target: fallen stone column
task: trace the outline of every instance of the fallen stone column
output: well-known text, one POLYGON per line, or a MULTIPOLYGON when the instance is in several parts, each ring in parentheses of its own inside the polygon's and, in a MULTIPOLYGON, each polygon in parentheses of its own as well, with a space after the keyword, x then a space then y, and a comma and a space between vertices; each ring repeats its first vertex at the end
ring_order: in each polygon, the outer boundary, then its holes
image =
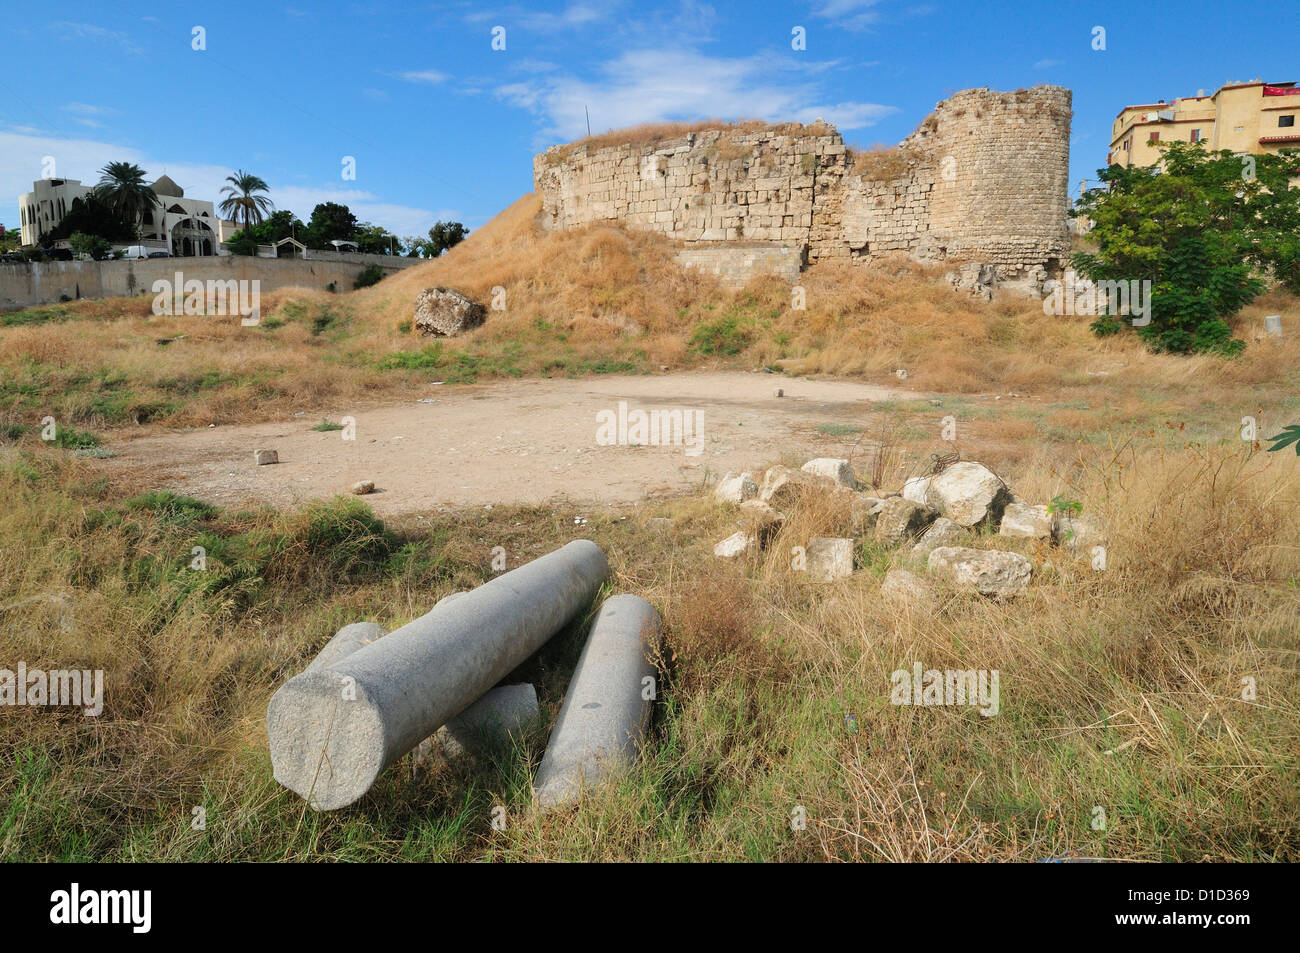
POLYGON ((413 755, 416 764, 423 763, 435 750, 447 759, 459 757, 469 750, 481 749, 486 745, 504 742, 512 736, 518 736, 539 716, 539 707, 535 688, 530 682, 497 687, 491 690, 417 746, 413 755))
POLYGON ((310 669, 289 680, 271 699, 266 717, 275 779, 305 798, 318 810, 340 809, 362 797, 382 771, 455 716, 460 714, 561 629, 593 599, 609 570, 605 556, 594 543, 580 539, 440 605, 426 615, 320 669, 310 669))
POLYGON ((644 680, 657 676, 652 657, 660 636, 660 619, 654 607, 639 597, 626 594, 612 597, 601 606, 573 676, 533 785, 538 805, 550 809, 577 800, 584 785, 592 785, 626 770, 634 761, 648 725, 657 686, 644 680))
MULTIPOLYGON (((423 764, 435 750, 447 759, 455 758, 484 744, 502 743, 521 732, 539 716, 539 708, 535 687, 529 682, 492 688, 464 711, 450 720, 415 748, 413 754, 416 764, 423 764)), ((361 622, 343 626, 320 651, 306 669, 311 670, 329 667, 374 641, 388 634, 388 630, 373 622, 361 622)), ((439 601, 426 617, 466 592, 453 592, 439 601)))

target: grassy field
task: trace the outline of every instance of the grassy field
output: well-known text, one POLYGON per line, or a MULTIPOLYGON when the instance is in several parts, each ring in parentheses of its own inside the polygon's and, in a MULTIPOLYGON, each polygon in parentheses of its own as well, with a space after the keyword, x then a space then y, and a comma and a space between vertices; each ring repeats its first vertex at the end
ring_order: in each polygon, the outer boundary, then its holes
POLYGON ((1068 854, 1131 860, 1300 860, 1296 778, 1300 705, 1300 461, 1240 439, 1241 417, 1255 416, 1262 437, 1300 419, 1300 344, 1253 340, 1264 313, 1300 316, 1296 300, 1274 294, 1240 316, 1247 351, 1237 360, 1150 355, 1128 338, 1095 340, 1081 318, 1046 318, 1034 304, 1002 295, 989 304, 954 294, 929 270, 816 267, 807 274, 808 311, 789 311, 789 289, 769 281, 732 293, 675 268, 662 242, 609 229, 538 236, 527 198, 445 257, 350 295, 284 291, 263 302, 263 323, 149 316, 148 299, 84 302, 0 316, 0 664, 105 670, 103 716, 27 708, 0 709, 0 857, 11 860, 616 860, 1028 860, 1068 854), (819 587, 790 569, 790 547, 844 531, 849 515, 829 497, 805 500, 766 552, 739 563, 714 559, 711 544, 734 531, 734 514, 694 495, 622 511, 506 507, 378 520, 354 497, 289 511, 232 511, 137 485, 116 485, 84 454, 117 429, 266 420, 348 399, 399 399, 415 382, 660 371, 662 367, 766 367, 895 383, 917 391, 833 431, 848 456, 875 439, 908 471, 920 472, 939 451, 938 415, 956 416, 962 455, 988 463, 1028 501, 1076 500, 1110 532, 1105 572, 1048 545, 983 538, 974 545, 1021 550, 1036 566, 1026 595, 1004 604, 944 591, 931 610, 899 610, 879 597, 888 568, 913 565, 906 551, 859 543, 854 577, 819 587), (272 781, 263 720, 268 697, 344 624, 368 618, 392 628, 427 611, 440 596, 489 580, 492 546, 505 547, 511 568, 581 536, 601 544, 614 568, 605 592, 633 592, 651 600, 665 617, 664 683, 644 760, 630 777, 571 812, 543 818, 531 811, 529 786, 586 632, 584 618, 513 674, 537 684, 544 718, 521 744, 430 770, 399 764, 355 807, 320 816, 272 781), (912 666, 1000 670, 1001 713, 889 705, 889 673, 912 666), (449 284, 485 301, 496 284, 507 288, 508 308, 468 337, 433 345, 410 334, 410 299, 430 284, 449 284), (41 416, 61 423, 59 446, 39 440, 41 416), (205 547, 209 569, 189 571, 193 546, 205 547), (495 806, 506 807, 505 831, 491 826, 495 806))

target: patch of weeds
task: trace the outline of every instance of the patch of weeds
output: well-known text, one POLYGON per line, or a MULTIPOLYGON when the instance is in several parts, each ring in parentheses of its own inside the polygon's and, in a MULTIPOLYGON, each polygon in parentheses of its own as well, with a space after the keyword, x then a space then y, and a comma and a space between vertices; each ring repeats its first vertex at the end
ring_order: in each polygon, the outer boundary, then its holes
POLYGON ((219 513, 219 507, 201 500, 164 490, 146 492, 126 500, 123 505, 129 510, 150 512, 166 523, 184 525, 211 518, 219 513))
POLYGON ((418 351, 401 351, 388 354, 379 359, 376 365, 379 370, 416 370, 436 368, 442 364, 444 359, 442 346, 440 342, 436 342, 418 351))
POLYGON ((639 373, 642 369, 639 365, 631 361, 624 360, 598 359, 599 360, 583 361, 569 371, 568 377, 605 374, 628 374, 639 373))
POLYGON ((832 436, 846 436, 862 432, 861 426, 844 424, 821 424, 817 428, 821 433, 832 436))
POLYGON ((57 308, 47 308, 45 309, 28 309, 4 314, 0 314, 0 327, 9 327, 63 322, 69 320, 70 316, 65 309, 57 308))
POLYGON ((56 428, 55 439, 51 442, 58 447, 71 450, 95 447, 100 445, 100 438, 94 433, 87 431, 79 431, 69 426, 60 426, 56 428))
POLYGON ((324 417, 320 424, 313 426, 310 430, 318 432, 327 432, 338 431, 344 429, 342 424, 334 422, 324 417))
POLYGON ((713 322, 701 322, 691 331, 690 348, 701 355, 712 356, 736 356, 747 348, 752 341, 752 330, 735 315, 726 315, 713 322))

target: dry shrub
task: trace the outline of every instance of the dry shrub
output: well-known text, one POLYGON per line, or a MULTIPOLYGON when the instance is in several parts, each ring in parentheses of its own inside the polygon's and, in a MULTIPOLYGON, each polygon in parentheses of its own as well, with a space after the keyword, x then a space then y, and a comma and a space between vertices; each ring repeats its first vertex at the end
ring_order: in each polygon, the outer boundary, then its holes
POLYGON ((877 144, 867 151, 854 153, 853 162, 853 173, 866 180, 879 181, 890 181, 902 178, 908 175, 914 160, 909 151, 900 146, 888 146, 877 144))
POLYGON ((698 578, 678 587, 665 595, 671 602, 664 615, 666 624, 664 641, 668 663, 676 668, 683 686, 692 689, 738 676, 765 677, 772 671, 773 654, 760 635, 762 627, 755 597, 744 575, 724 562, 705 569, 698 578))

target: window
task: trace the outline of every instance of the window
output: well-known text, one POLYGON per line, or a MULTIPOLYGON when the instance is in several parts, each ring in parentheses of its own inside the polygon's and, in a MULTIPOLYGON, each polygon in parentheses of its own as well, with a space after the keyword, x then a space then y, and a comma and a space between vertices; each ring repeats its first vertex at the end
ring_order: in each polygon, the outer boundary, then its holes
POLYGON ((1189 141, 1194 143, 1201 141, 1201 131, 1198 127, 1191 130, 1190 139, 1189 141))
POLYGON ((1290 115, 1283 115, 1278 117, 1278 127, 1294 127, 1295 123, 1295 114, 1290 115))
POLYGON ((1149 133, 1149 142, 1155 142, 1159 141, 1160 137, 1160 133, 1158 131, 1149 133))

